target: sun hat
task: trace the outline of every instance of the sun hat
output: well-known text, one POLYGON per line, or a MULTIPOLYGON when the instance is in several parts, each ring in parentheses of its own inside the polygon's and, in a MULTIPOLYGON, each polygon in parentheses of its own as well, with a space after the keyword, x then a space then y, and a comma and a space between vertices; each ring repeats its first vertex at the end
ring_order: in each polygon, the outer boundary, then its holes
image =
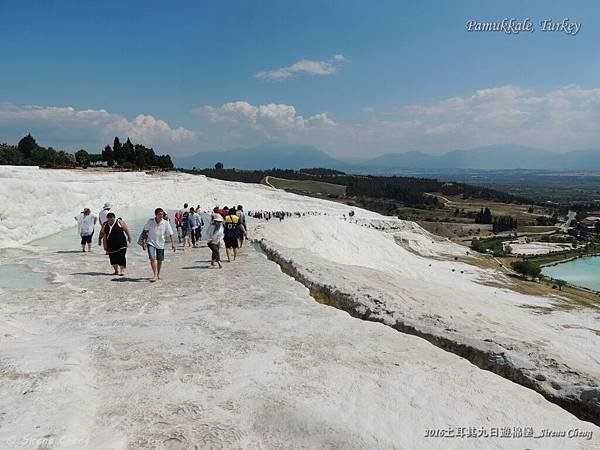
POLYGON ((103 209, 108 209, 112 208, 112 204, 110 202, 106 202, 103 207, 103 209))

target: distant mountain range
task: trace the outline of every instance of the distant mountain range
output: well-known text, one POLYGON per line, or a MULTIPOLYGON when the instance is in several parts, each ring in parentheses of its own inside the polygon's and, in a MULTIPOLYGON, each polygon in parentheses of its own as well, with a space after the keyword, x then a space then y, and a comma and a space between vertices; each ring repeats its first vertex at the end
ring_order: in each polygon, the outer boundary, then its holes
POLYGON ((547 170, 600 170, 600 150, 593 149, 572 151, 564 153, 556 153, 539 149, 517 145, 495 145, 480 147, 469 150, 455 150, 439 155, 433 155, 420 152, 388 153, 360 163, 338 160, 310 145, 290 145, 267 144, 249 148, 241 148, 220 152, 205 152, 186 157, 175 158, 175 166, 189 168, 214 167, 216 162, 222 162, 226 168, 254 169, 281 168, 295 169, 313 167, 329 168, 353 172, 364 172, 393 173, 395 169, 466 169, 489 170, 516 169, 547 170))

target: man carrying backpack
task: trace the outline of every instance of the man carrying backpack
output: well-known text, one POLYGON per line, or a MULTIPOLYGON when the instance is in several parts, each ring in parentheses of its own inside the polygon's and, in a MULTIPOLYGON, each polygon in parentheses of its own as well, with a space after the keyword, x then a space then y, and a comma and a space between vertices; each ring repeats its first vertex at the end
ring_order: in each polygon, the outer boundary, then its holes
POLYGON ((231 262, 231 253, 233 253, 233 260, 235 261, 237 254, 237 250, 239 246, 238 237, 239 219, 234 208, 231 208, 228 212, 225 218, 224 229, 224 240, 228 262, 231 262))

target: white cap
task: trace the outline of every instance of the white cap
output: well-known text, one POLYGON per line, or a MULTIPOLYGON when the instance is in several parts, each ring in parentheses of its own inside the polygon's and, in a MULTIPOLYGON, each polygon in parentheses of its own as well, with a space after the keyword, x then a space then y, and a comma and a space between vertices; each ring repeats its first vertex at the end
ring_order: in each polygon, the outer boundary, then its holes
POLYGON ((112 204, 110 202, 106 202, 103 207, 103 209, 108 209, 112 208, 112 204))

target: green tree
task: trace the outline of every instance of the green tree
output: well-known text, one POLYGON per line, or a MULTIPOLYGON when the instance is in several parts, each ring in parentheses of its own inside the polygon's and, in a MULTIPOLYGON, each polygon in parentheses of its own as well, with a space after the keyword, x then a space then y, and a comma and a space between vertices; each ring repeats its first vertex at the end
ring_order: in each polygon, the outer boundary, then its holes
POLYGON ((104 161, 102 154, 90 154, 89 157, 89 162, 90 164, 104 161))
POLYGON ((19 151, 17 147, 13 145, 1 144, 0 147, 0 165, 18 165, 22 163, 22 155, 19 151))
POLYGON ((102 152, 102 160, 107 162, 108 167, 113 167, 114 165, 114 153, 110 145, 107 145, 102 152))
POLYGON ((478 224, 482 224, 483 222, 483 209, 482 207, 480 211, 475 217, 475 223, 478 224))
POLYGON ((123 160, 131 163, 134 164, 136 159, 135 150, 133 145, 129 138, 128 138, 125 144, 122 145, 123 160))
POLYGON ((223 163, 219 162, 217 162, 214 167, 215 167, 216 170, 223 170, 224 166, 223 163))
POLYGON ((24 159, 30 159, 34 150, 38 149, 38 145, 32 135, 28 134, 20 140, 17 146, 19 151, 23 156, 24 159))
POLYGON ((120 164, 125 161, 124 156, 122 150, 122 146, 118 137, 114 137, 113 148, 113 152, 114 160, 118 163, 116 164, 120 164))
POLYGON ((522 261, 516 261, 512 263, 512 266, 515 271, 520 274, 525 278, 530 277, 533 279, 538 277, 541 273, 541 268, 529 261, 524 260, 522 261))
POLYGON ((173 168, 173 164, 169 154, 166 155, 162 155, 158 156, 158 166, 161 168, 167 168, 165 169, 173 168))
POLYGON ((147 163, 145 157, 144 152, 140 151, 136 151, 135 160, 135 164, 138 168, 142 169, 146 167, 147 163))
POLYGON ((525 261, 516 261, 511 264, 513 269, 514 270, 525 278, 527 277, 527 269, 528 271, 527 262, 525 261))
MULTIPOLYGON (((54 162, 55 165, 73 167, 75 164, 75 159, 73 155, 62 150, 57 152, 50 148, 48 149, 55 153, 54 162)), ((90 155, 91 157, 96 155, 90 155)))
POLYGON ((483 213, 483 219, 482 217, 483 222, 482 223, 488 224, 492 224, 492 214, 489 208, 486 207, 483 213))
POLYGON ((55 163, 55 158, 56 154, 52 148, 37 147, 32 150, 30 158, 27 160, 34 164, 39 166, 52 167, 55 163))
POLYGON ((75 154, 75 159, 76 163, 82 166, 88 166, 90 162, 90 157, 89 153, 85 150, 83 149, 79 149, 75 154))
POLYGON ((484 252, 481 242, 479 238, 474 238, 471 242, 471 249, 472 249, 479 252, 484 252))

